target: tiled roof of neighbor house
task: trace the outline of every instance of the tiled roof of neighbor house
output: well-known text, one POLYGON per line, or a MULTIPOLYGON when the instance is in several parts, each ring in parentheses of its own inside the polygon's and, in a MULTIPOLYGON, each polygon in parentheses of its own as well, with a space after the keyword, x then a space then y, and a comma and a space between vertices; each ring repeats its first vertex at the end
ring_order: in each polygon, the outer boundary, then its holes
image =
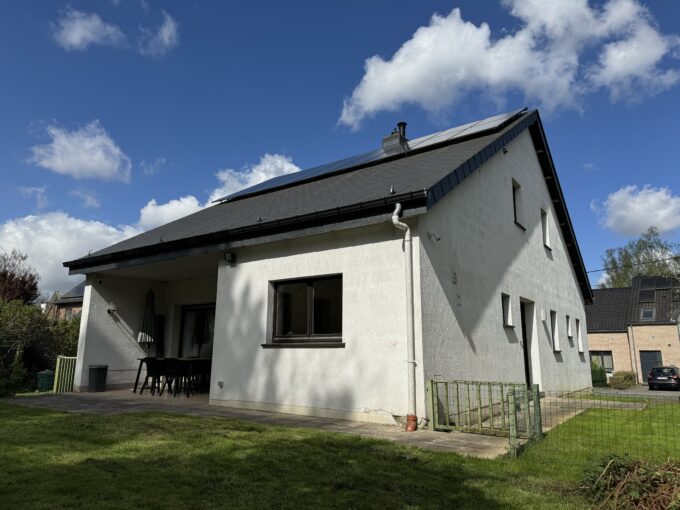
POLYGON ((83 301, 84 293, 85 283, 84 281, 70 289, 59 297, 55 302, 58 304, 63 304, 68 303, 79 302, 83 301))
POLYGON ((627 288, 593 289, 593 302, 585 307, 586 312, 587 332, 607 332, 626 331, 626 328, 629 323, 629 309, 632 293, 632 288, 626 287, 627 288))
POLYGON ((655 276, 637 275, 632 280, 631 287, 604 289, 594 289, 592 305, 586 307, 587 326, 589 332, 604 332, 625 331, 627 326, 631 324, 665 324, 677 322, 680 311, 680 281, 670 278, 655 276), (642 320, 640 311, 644 308, 654 308, 654 318, 650 320, 642 320))
MULTIPOLYGON (((507 120, 493 128, 422 146, 402 152, 384 154, 379 160, 364 162, 357 166, 343 166, 338 170, 272 189, 265 189, 254 194, 241 192, 233 198, 78 259, 64 263, 72 274, 89 272, 99 268, 111 268, 113 264, 167 254, 207 253, 225 249, 225 243, 296 231, 319 226, 332 230, 334 225, 342 222, 390 214, 397 202, 402 204, 405 215, 425 212, 456 186, 521 133, 529 129, 557 214, 572 262, 585 300, 590 301, 591 290, 547 144, 538 112, 522 110, 508 115, 507 120)), ((432 139, 439 140, 438 135, 432 135, 432 139)))

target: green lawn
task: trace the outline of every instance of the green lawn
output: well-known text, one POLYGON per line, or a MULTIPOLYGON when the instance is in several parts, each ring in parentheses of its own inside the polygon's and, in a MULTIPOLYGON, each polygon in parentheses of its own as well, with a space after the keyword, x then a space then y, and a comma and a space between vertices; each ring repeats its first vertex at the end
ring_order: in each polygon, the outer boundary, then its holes
MULTIPOLYGON (((642 437, 608 438, 617 444, 593 448, 584 435, 602 433, 601 420, 622 419, 599 410, 575 417, 517 459, 482 460, 397 446, 389 442, 303 429, 268 426, 217 418, 151 413, 97 416, 28 408, 0 400, 0 508, 23 508, 156 508, 161 509, 238 508, 518 508, 583 508, 589 506, 578 488, 585 470, 609 451, 642 437)), ((630 421, 650 422, 644 411, 628 411, 630 421)), ((638 434, 662 432, 653 418, 647 430, 641 424, 638 434)))

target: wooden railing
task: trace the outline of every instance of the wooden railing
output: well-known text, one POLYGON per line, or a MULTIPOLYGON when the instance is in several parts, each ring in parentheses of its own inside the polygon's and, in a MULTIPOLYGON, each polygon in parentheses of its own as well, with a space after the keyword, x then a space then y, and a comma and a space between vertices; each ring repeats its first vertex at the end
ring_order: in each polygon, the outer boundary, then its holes
POLYGON ((516 454, 520 439, 538 439, 542 437, 540 394, 538 385, 528 388, 524 383, 509 383, 474 381, 454 381, 430 380, 427 389, 430 422, 433 430, 451 430, 505 436, 509 437, 511 451, 516 454))
POLYGON ((73 391, 75 371, 76 361, 77 357, 68 357, 59 355, 57 358, 54 381, 53 392, 55 393, 64 393, 73 391))

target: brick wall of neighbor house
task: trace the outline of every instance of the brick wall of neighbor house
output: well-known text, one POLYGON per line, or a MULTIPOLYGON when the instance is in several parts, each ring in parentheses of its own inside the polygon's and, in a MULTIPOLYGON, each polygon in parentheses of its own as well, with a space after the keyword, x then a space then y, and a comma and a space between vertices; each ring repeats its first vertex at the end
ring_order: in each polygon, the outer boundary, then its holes
MULTIPOLYGON (((636 325, 631 327, 634 338, 638 367, 640 363, 640 351, 661 351, 663 365, 671 365, 680 366, 680 339, 677 325, 636 325)), ((646 383, 647 374, 638 373, 640 383, 646 383)))
POLYGON ((483 380, 521 382, 525 381, 520 310, 520 300, 529 300, 535 304, 528 310, 533 320, 526 326, 531 334, 529 345, 532 381, 548 391, 584 389, 591 386, 584 302, 529 132, 525 131, 507 146, 507 153, 500 152, 432 208, 418 223, 418 232, 421 243, 421 280, 425 378, 440 376, 449 379, 483 380), (504 327, 500 293, 509 294, 514 328, 504 327), (584 352, 579 352, 575 335, 568 339, 566 328, 567 314, 575 331, 575 318, 580 321, 584 352), (550 310, 555 310, 561 351, 555 352, 550 327, 550 310), (517 208, 518 219, 524 229, 515 224, 513 216, 513 179, 520 187, 517 208), (541 209, 547 213, 551 249, 544 247, 541 209))
POLYGON ((628 334, 625 332, 602 333, 598 332, 588 332, 589 351, 611 351, 613 359, 613 371, 630 371, 634 370, 631 360, 631 354, 628 339, 628 334))

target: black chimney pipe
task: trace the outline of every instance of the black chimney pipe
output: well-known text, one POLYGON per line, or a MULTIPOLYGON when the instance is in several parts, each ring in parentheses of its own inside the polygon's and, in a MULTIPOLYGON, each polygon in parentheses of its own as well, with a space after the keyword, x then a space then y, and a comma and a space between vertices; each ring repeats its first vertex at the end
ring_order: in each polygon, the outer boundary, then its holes
POLYGON ((403 139, 406 139, 406 129, 407 123, 403 121, 397 123, 398 132, 403 139))

